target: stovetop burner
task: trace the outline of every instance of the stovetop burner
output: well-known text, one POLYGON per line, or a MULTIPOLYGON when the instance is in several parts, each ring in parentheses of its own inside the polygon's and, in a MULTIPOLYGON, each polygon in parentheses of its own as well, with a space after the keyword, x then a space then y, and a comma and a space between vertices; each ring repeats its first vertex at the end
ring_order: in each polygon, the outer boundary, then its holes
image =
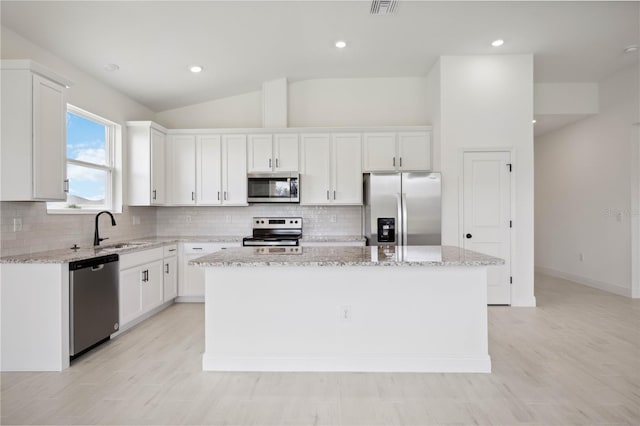
POLYGON ((302 237, 302 217, 253 217, 253 229, 252 236, 243 238, 243 246, 299 246, 299 241, 302 237))

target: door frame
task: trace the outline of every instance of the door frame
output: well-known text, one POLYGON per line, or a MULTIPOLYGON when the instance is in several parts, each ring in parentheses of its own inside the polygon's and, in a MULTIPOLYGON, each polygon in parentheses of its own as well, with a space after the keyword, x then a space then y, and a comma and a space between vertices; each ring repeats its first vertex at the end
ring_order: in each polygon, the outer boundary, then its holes
MULTIPOLYGON (((518 272, 513 266, 518 262, 514 262, 515 248, 517 239, 515 230, 517 225, 516 202, 516 180, 517 176, 516 157, 516 149, 512 146, 498 146, 494 147, 461 147, 459 153, 458 202, 459 207, 458 212, 459 225, 458 234, 458 243, 460 248, 464 248, 464 157, 465 153, 509 152, 512 166, 510 185, 510 216, 513 223, 510 233, 509 268, 511 277, 516 277, 518 272)), ((513 292, 511 288, 510 295, 511 301, 513 297, 513 292)), ((509 306, 513 305, 510 302, 509 306)))
POLYGON ((640 122, 632 124, 630 133, 631 153, 631 210, 629 214, 632 238, 631 257, 631 265, 632 269, 631 280, 631 298, 640 298, 640 225, 637 219, 640 218, 640 122))

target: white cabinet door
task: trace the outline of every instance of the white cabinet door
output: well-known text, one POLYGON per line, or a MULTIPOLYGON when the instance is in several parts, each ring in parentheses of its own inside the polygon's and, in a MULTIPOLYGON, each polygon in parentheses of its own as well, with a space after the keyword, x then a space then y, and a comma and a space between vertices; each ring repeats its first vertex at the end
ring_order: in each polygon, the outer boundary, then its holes
POLYGON ((330 204, 331 178, 331 138, 329 134, 301 134, 302 158, 302 171, 300 179, 300 186, 301 204, 311 204, 315 205, 324 204, 330 204))
POLYGON ((195 136, 191 135, 175 135, 168 138, 167 151, 168 156, 167 161, 167 182, 168 192, 167 203, 173 205, 194 205, 196 201, 196 149, 195 136))
POLYGON ((249 135, 247 144, 248 158, 248 162, 247 166, 248 172, 271 172, 275 167, 273 156, 273 148, 272 135, 249 135))
POLYGON ((396 133, 364 133, 364 172, 385 171, 395 171, 397 167, 398 162, 396 150, 396 133))
POLYGON ((119 280, 119 314, 120 328, 135 319, 142 314, 141 290, 142 270, 139 266, 132 268, 120 271, 119 280))
POLYGON ((65 116, 66 110, 64 87, 34 74, 33 79, 33 198, 44 200, 66 200, 65 184, 66 176, 66 120, 65 116))
POLYGON ((141 297, 142 313, 147 312, 163 303, 163 262, 159 260, 142 266, 143 278, 141 281, 141 297))
POLYGON ((428 132, 407 132, 398 134, 398 152, 399 160, 398 165, 400 171, 428 171, 432 169, 431 158, 431 134, 428 132))
POLYGON ((166 302, 177 297, 177 256, 172 256, 172 257, 164 259, 163 266, 163 275, 164 273, 163 282, 163 301, 166 302))
POLYGON ((274 143, 275 171, 284 172, 298 172, 299 168, 299 143, 297 134, 276 134, 274 137, 274 143))
POLYGON ((166 136, 162 133, 155 129, 152 129, 150 141, 151 145, 151 204, 164 204, 166 199, 165 166, 165 143, 166 136))
POLYGON ((197 190, 197 194, 196 198, 199 205, 220 205, 222 200, 221 161, 221 137, 218 135, 199 135, 197 138, 197 180, 196 184, 197 190))
POLYGON ((334 134, 332 137, 332 177, 333 187, 331 197, 332 204, 362 204, 362 189, 363 185, 362 168, 362 139, 360 134, 334 134))
POLYGON ((247 206, 247 168, 246 163, 247 159, 246 148, 246 135, 223 135, 222 158, 222 170, 223 196, 222 205, 234 205, 247 206))
POLYGON ((188 265, 190 261, 210 253, 204 253, 185 255, 184 258, 182 279, 179 284, 180 287, 179 296, 204 296, 204 282, 205 278, 204 273, 204 268, 198 266, 188 265))

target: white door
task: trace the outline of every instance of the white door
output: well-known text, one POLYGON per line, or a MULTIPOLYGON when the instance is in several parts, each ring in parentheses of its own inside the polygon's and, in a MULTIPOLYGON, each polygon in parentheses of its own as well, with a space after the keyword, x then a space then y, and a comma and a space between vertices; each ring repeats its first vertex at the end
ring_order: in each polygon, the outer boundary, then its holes
POLYGON ((398 134, 398 165, 400 170, 405 171, 429 171, 432 169, 431 162, 431 152, 430 133, 426 132, 404 132, 398 134))
POLYGON ((222 181, 223 185, 222 205, 247 205, 247 164, 246 135, 223 135, 222 181))
POLYGON ((333 172, 332 176, 333 184, 333 188, 331 196, 333 204, 362 204, 362 189, 363 185, 362 166, 362 146, 360 134, 333 134, 332 159, 333 172))
POLYGON ((182 278, 179 284, 179 296, 204 296, 204 283, 205 279, 204 272, 204 268, 193 265, 189 265, 189 262, 210 253, 202 253, 185 255, 184 258, 182 278))
POLYGON ((276 134, 274 137, 274 144, 275 170, 281 172, 297 172, 299 169, 299 149, 298 134, 276 134))
POLYGON ((300 188, 301 204, 309 204, 314 205, 331 203, 331 139, 329 134, 307 134, 301 136, 302 158, 302 172, 300 178, 300 188))
POLYGON ((33 197, 37 199, 50 200, 66 200, 65 186, 66 172, 66 128, 64 87, 33 74, 33 197))
POLYGON ((221 139, 219 135, 199 135, 196 140, 196 196, 197 204, 202 205, 220 205, 222 200, 221 163, 221 139))
POLYGON ((395 171, 398 166, 396 147, 396 133, 364 133, 364 172, 387 171, 395 171))
POLYGON ((142 270, 140 266, 120 271, 119 280, 119 315, 120 327, 128 323, 138 317, 142 312, 141 298, 142 270))
POLYGON ((464 248, 504 259, 505 265, 488 267, 488 304, 511 304, 510 274, 510 247, 511 193, 510 152, 464 152, 463 197, 463 233, 464 248))
POLYGON ((166 135, 152 128, 151 135, 151 204, 164 204, 166 195, 165 188, 166 188, 165 177, 165 136, 166 135))
POLYGON ((249 172, 271 172, 275 167, 274 161, 272 157, 272 135, 249 135, 248 140, 248 161, 247 168, 249 172))
POLYGON ((175 135, 170 138, 167 152, 171 154, 167 159, 169 175, 167 177, 167 186, 170 190, 167 195, 166 202, 175 205, 193 205, 196 201, 196 155, 195 136, 191 135, 175 135))
POLYGON ((163 265, 164 269, 163 273, 164 273, 163 283, 164 287, 163 294, 163 301, 166 302, 176 297, 177 295, 177 256, 173 256, 165 259, 163 265))
POLYGON ((163 262, 159 260, 142 266, 143 274, 141 286, 142 314, 162 304, 163 300, 163 274, 162 270, 163 266, 163 262))

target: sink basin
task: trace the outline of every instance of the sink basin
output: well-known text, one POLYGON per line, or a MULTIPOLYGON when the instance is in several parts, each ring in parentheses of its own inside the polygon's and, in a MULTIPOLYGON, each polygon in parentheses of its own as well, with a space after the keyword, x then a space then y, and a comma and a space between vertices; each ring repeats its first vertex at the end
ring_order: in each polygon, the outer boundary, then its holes
POLYGON ((96 250, 105 251, 109 252, 116 251, 124 249, 140 247, 148 244, 150 243, 142 242, 129 242, 125 243, 119 243, 111 245, 100 247, 96 247, 96 250))

